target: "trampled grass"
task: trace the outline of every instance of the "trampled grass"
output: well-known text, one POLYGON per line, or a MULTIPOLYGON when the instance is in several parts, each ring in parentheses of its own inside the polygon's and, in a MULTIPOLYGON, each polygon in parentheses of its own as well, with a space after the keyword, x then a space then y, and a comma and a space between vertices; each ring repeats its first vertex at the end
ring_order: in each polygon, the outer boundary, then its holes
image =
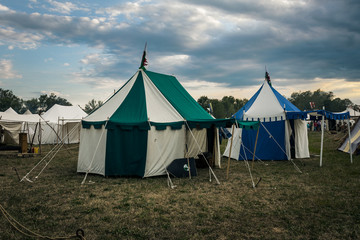
MULTIPOLYGON (((142 178, 107 178, 89 174, 87 184, 81 185, 84 174, 76 174, 77 148, 70 146, 58 154, 35 182, 20 182, 13 167, 17 169, 22 178, 42 157, 21 158, 14 156, 1 156, 0 182, 1 186, 0 204, 18 221, 35 232, 49 236, 63 236, 74 235, 78 228, 84 229, 86 239, 360 239, 360 155, 353 158, 354 163, 350 164, 349 155, 336 150, 341 134, 325 134, 323 167, 319 168, 319 157, 293 161, 303 172, 297 172, 290 161, 255 161, 252 171, 255 184, 261 179, 256 189, 253 189, 249 173, 244 162, 231 160, 228 181, 226 177, 227 158, 222 160, 222 169, 213 169, 221 183, 217 185, 214 180, 209 182, 209 169, 198 169, 198 176, 191 179, 173 179, 176 189, 170 189, 167 185, 167 177, 142 178)), ((0 221, 0 239, 33 239, 23 235, 15 230, 2 215, 0 221)), ((310 150, 313 155, 319 155, 320 139, 320 132, 310 132, 310 150)), ((35 173, 29 177, 34 180, 35 173)))

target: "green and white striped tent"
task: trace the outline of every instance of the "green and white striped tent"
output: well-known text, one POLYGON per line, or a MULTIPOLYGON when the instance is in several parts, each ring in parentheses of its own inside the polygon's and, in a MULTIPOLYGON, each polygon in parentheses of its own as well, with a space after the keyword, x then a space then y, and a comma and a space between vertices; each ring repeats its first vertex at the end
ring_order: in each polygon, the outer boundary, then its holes
POLYGON ((166 174, 166 168, 174 159, 186 157, 186 145, 188 149, 188 157, 195 157, 201 152, 209 152, 214 153, 215 166, 220 167, 220 154, 217 127, 224 126, 231 120, 215 119, 206 112, 190 95, 182 86, 174 76, 166 75, 153 72, 140 68, 107 102, 94 112, 83 119, 80 137, 80 144, 77 171, 82 172, 100 174, 106 176, 133 176, 148 177, 166 174))

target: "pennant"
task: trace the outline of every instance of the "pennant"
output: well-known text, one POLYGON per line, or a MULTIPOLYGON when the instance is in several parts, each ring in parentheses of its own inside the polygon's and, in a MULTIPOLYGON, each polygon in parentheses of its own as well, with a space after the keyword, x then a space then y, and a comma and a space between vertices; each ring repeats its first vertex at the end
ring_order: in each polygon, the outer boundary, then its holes
POLYGON ((146 70, 145 66, 149 65, 148 64, 146 56, 147 54, 147 43, 145 43, 144 51, 143 54, 140 67, 138 68, 141 69, 146 70))
POLYGON ((265 76, 265 80, 267 81, 270 86, 271 86, 271 82, 269 73, 268 73, 266 69, 265 76))
POLYGON ((315 107, 315 102, 309 102, 311 110, 312 109, 316 108, 315 107))

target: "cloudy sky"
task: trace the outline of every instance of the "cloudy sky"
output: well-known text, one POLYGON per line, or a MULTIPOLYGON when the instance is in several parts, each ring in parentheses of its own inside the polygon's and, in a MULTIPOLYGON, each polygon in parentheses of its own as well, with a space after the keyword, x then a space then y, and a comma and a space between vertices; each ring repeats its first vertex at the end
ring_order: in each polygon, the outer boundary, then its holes
POLYGON ((263 82, 265 65, 269 71, 274 87, 288 98, 292 92, 322 89, 320 90, 331 91, 338 97, 347 98, 360 105, 360 0, 199 0, 195 1, 159 0, 124 1, 116 0, 97 1, 24 0, 0 0, 0 88, 12 90, 14 94, 26 100, 45 94, 53 93, 68 100, 73 104, 83 106, 92 99, 104 100, 129 79, 138 69, 145 43, 147 41, 148 70, 169 74, 174 74, 195 99, 205 95, 211 98, 221 98, 226 95, 231 95, 237 98, 250 98, 263 82))

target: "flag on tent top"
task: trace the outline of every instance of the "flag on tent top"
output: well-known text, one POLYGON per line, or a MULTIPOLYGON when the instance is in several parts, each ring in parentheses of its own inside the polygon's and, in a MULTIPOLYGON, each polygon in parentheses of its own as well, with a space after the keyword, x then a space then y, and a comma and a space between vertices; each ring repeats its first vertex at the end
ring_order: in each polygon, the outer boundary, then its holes
POLYGON ((271 84, 271 82, 269 73, 268 73, 266 69, 265 75, 265 79, 269 84, 270 86, 271 84))
POLYGON ((309 102, 311 109, 314 109, 315 107, 315 102, 309 102))
POLYGON ((142 69, 146 70, 145 67, 146 66, 148 65, 146 57, 147 52, 146 47, 147 49, 147 43, 145 43, 145 46, 141 62, 140 69, 142 69))

